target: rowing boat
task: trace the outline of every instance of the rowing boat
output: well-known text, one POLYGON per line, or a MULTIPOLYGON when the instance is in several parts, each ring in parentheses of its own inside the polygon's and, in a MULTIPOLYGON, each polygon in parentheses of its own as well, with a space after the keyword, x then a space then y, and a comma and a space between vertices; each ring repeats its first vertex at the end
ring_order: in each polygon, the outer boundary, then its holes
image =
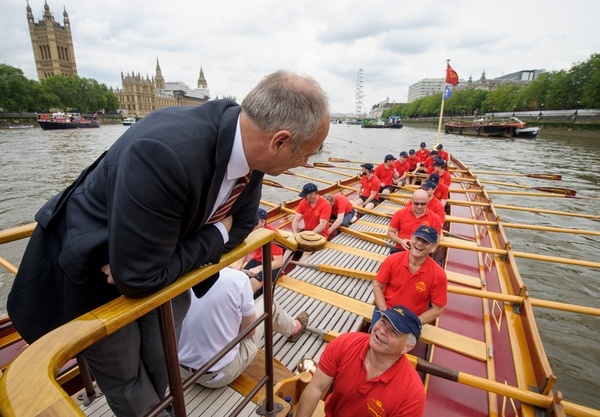
MULTIPOLYGON (((449 279, 449 303, 436 325, 426 325, 419 346, 411 360, 423 374, 427 397, 426 416, 533 416, 545 409, 548 416, 600 416, 600 411, 572 403, 555 390, 556 377, 551 369, 538 332, 533 309, 538 304, 530 298, 517 266, 516 258, 521 254, 513 250, 504 231, 505 227, 487 193, 475 176, 461 161, 453 157, 454 177, 472 180, 456 183, 465 192, 453 192, 448 235, 442 245, 445 249, 444 266, 449 279), (472 184, 479 185, 476 193, 472 184)), ((274 299, 293 316, 304 309, 311 314, 311 332, 305 333, 296 344, 285 343, 283 336, 266 337, 264 355, 257 356, 257 364, 226 389, 211 390, 186 384, 185 402, 189 415, 227 415, 241 400, 241 394, 250 394, 251 402, 241 407, 241 415, 254 415, 258 404, 282 403, 284 413, 289 407, 283 399, 288 395, 296 402, 306 374, 294 377, 292 373, 303 358, 318 359, 327 341, 346 331, 365 331, 373 312, 371 282, 388 250, 389 243, 383 238, 390 215, 408 200, 406 194, 399 193, 369 212, 365 210, 358 221, 340 233, 302 264, 290 265, 274 286, 274 299), (270 398, 268 387, 255 393, 250 386, 266 364, 274 364, 276 388, 272 389, 276 398, 270 398), (287 381, 295 381, 292 389, 287 381)), ((168 300, 237 259, 274 239, 291 249, 298 249, 298 243, 287 239, 294 210, 301 199, 296 198, 283 204, 262 201, 269 210, 269 223, 280 230, 283 236, 264 231, 253 233, 240 248, 223 256, 222 261, 186 275, 171 286, 148 298, 136 300, 121 298, 55 330, 26 349, 6 319, 0 328, 1 351, 7 363, 11 355, 22 352, 0 379, 0 405, 3 415, 99 415, 107 409, 102 398, 91 402, 78 389, 81 383, 71 359, 92 343, 145 313, 164 304, 168 300), (54 382, 62 367, 58 380, 63 390, 54 382)), ((345 176, 343 180, 326 186, 319 193, 342 193, 353 198, 358 177, 345 176)), ((25 238, 32 232, 32 225, 0 233, 0 244, 25 238)), ((6 260, 1 264, 14 273, 17 269, 6 260)), ((561 305, 563 310, 576 311, 577 307, 561 305)), ((171 387, 173 397, 184 391, 171 387)), ((586 313, 599 315, 597 309, 590 308, 586 313)))

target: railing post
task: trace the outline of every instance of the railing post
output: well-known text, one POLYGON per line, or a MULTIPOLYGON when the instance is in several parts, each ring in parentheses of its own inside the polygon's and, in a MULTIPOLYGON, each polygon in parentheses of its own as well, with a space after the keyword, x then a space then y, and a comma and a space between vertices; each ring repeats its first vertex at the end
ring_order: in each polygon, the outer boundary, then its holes
POLYGON ((160 325, 160 330, 165 357, 169 382, 170 393, 173 397, 173 401, 174 413, 176 417, 186 417, 184 393, 179 365, 176 335, 172 305, 171 299, 158 308, 158 313, 160 325))
POLYGON ((265 373, 268 380, 265 386, 265 398, 264 409, 259 409, 261 415, 270 416, 276 416, 282 407, 278 404, 278 409, 275 409, 274 396, 273 339, 273 298, 272 275, 272 267, 271 263, 272 257, 271 241, 262 246, 263 266, 263 294, 264 310, 268 316, 264 322, 265 330, 265 373))
POLYGON ((95 399, 100 397, 103 395, 100 391, 96 391, 90 370, 88 365, 82 355, 77 355, 76 359, 77 359, 81 377, 85 388, 85 392, 79 395, 78 398, 83 401, 83 406, 88 406, 93 403, 95 399))

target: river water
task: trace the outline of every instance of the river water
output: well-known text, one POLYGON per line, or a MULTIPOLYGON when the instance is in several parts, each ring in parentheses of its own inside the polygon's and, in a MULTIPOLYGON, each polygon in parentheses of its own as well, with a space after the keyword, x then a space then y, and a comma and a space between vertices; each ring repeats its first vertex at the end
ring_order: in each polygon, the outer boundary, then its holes
MULTIPOLYGON (((0 130, 0 229, 4 229, 32 222, 34 214, 46 200, 69 184, 75 177, 128 128, 120 125, 105 125, 100 128, 69 131, 44 131, 39 128, 0 130)), ((543 129, 536 140, 485 139, 441 134, 440 140, 444 147, 473 169, 522 173, 550 173, 563 175, 562 181, 538 180, 521 176, 480 176, 485 179, 535 186, 554 186, 575 189, 581 197, 600 198, 600 147, 596 139, 545 137, 543 129)), ((545 349, 558 380, 557 386, 565 395, 565 399, 600 409, 600 318, 536 308, 535 313, 545 349)), ((327 162, 328 156, 371 162, 383 161, 385 155, 415 148, 424 140, 430 147, 436 143, 436 130, 406 127, 402 129, 367 129, 343 124, 332 125, 323 149, 312 161, 327 162)), ((519 270, 532 298, 552 300, 600 308, 600 271, 596 269, 519 259, 519 270)), ((600 237, 516 229, 506 229, 508 236, 517 251, 551 255, 597 262, 600 251, 600 237)), ((499 194, 493 198, 496 203, 592 214, 598 214, 598 201, 582 198, 577 199, 505 196, 499 194)), ((506 210, 498 210, 504 221, 600 231, 600 221, 572 217, 506 210)), ((295 193, 284 189, 264 187, 263 198, 274 203, 293 198, 295 193)), ((0 271, 0 314, 5 314, 6 296, 11 286, 12 275, 0 271)), ((0 255, 18 265, 23 246, 8 244, 0 249, 0 255)), ((334 181, 341 176, 314 169, 300 168, 293 171, 299 174, 334 181)), ((299 189, 308 179, 283 175, 273 180, 299 189)), ((529 191, 504 186, 504 190, 529 191)), ((499 186, 487 185, 488 190, 499 189, 499 186)))

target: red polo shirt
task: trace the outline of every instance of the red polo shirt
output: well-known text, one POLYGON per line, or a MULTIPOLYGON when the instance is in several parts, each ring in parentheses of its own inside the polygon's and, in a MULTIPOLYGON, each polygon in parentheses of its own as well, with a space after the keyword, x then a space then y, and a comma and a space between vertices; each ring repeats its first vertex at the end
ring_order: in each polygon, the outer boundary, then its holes
POLYGON ((366 175, 363 175, 361 181, 362 189, 361 196, 368 198, 373 190, 377 192, 374 200, 379 200, 379 190, 381 186, 379 178, 374 174, 369 181, 366 175))
POLYGON ((334 203, 331 209, 331 217, 336 218, 340 214, 348 214, 354 208, 351 202, 343 195, 339 193, 333 195, 334 203))
POLYGON ((448 200, 449 196, 449 188, 447 185, 439 182, 434 193, 434 196, 439 200, 448 200))
POLYGON ((319 224, 321 219, 326 220, 326 228, 320 233, 327 239, 329 235, 329 220, 331 212, 331 206, 327 200, 320 196, 319 197, 314 207, 311 206, 305 198, 299 204, 297 212, 303 215, 305 230, 314 230, 319 224))
MULTIPOLYGON (((272 243, 271 246, 272 257, 272 261, 273 261, 275 256, 279 255, 283 255, 283 248, 277 245, 272 243)), ((258 247, 253 253, 253 259, 254 259, 262 263, 262 247, 258 247)), ((273 227, 266 223, 265 227, 266 229, 274 231, 277 233, 280 233, 277 229, 273 227)))
MULTIPOLYGON (((423 216, 417 218, 409 207, 405 207, 395 212, 389 224, 393 228, 397 230, 397 235, 402 239, 410 239, 414 231, 421 225, 426 225, 435 228, 439 236, 441 233, 442 223, 438 215, 427 209, 423 216)), ((397 242, 394 246, 399 249, 404 250, 397 242)))
POLYGON ((403 176, 405 172, 409 171, 410 166, 408 162, 407 161, 401 162, 399 160, 395 160, 397 161, 394 161, 394 167, 396 170, 399 176, 401 177, 403 176))
POLYGON ((384 286, 384 297, 388 308, 402 304, 418 316, 428 310, 430 302, 438 306, 445 306, 447 302, 447 279, 445 271, 429 256, 416 273, 411 274, 409 266, 409 250, 392 254, 383 261, 375 279, 384 286))
POLYGON ((429 158, 430 151, 428 149, 424 148, 421 148, 415 152, 417 156, 422 162, 429 158))
POLYGON ((394 164, 392 163, 390 167, 386 167, 384 163, 378 165, 374 171, 374 175, 380 180, 381 186, 388 185, 393 185, 394 164))
POLYGON ((369 380, 366 379, 365 360, 370 341, 370 335, 365 333, 353 332, 343 334, 327 344, 319 360, 319 368, 327 375, 333 378, 332 390, 325 400, 325 417, 368 416, 403 417, 420 417, 424 414, 425 402, 425 394, 423 385, 416 371, 404 355, 393 365, 382 374, 369 380))

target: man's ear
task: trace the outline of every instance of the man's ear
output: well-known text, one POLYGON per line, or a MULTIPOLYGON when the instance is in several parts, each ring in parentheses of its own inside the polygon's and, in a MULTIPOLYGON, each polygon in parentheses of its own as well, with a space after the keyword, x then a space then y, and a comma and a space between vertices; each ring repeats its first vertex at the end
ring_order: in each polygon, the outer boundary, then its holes
POLYGON ((277 154, 280 150, 287 145, 290 145, 292 135, 289 131, 285 130, 280 130, 275 133, 272 137, 270 143, 270 149, 276 152, 277 154))

